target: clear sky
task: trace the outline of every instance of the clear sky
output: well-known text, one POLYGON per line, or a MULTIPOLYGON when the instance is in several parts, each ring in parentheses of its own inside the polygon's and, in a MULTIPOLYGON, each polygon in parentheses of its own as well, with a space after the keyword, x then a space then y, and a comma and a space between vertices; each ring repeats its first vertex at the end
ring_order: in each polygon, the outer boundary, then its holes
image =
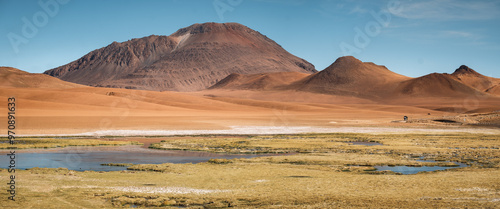
POLYGON ((108 0, 104 1, 84 0, 0 0, 0 66, 12 66, 29 72, 38 73, 73 61, 93 50, 106 46, 114 41, 121 42, 154 34, 159 35, 170 35, 178 29, 195 23, 214 22, 238 22, 258 31, 274 40, 288 51, 314 64, 318 70, 324 69, 340 56, 352 55, 363 61, 387 66, 390 70, 407 76, 416 77, 435 72, 451 73, 463 63, 485 75, 500 78, 500 1, 494 0, 413 0, 368 0, 364 1, 344 0, 141 0, 108 0))

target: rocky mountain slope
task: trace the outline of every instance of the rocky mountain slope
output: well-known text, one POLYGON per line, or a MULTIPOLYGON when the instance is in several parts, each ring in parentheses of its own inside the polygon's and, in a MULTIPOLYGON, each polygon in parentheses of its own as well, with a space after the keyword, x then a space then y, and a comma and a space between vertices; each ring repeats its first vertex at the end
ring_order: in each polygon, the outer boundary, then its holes
POLYGON ((272 40, 256 31, 237 23, 206 23, 202 24, 195 24, 177 31, 169 36, 149 36, 120 43, 115 42, 103 48, 92 51, 81 58, 66 65, 46 71, 46 74, 71 82, 93 86, 154 90, 193 91, 204 89, 213 85, 232 73, 247 74, 278 72, 288 72, 313 73, 317 72, 312 64, 289 53, 272 40))

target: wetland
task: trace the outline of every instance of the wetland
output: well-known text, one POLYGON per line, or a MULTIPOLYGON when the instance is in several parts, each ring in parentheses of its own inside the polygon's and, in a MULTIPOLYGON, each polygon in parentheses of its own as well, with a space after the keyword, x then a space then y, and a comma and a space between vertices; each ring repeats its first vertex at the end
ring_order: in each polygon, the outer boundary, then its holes
MULTIPOLYGON (((0 200, 2 205, 8 207, 56 208, 77 207, 84 208, 163 207, 212 208, 234 207, 239 208, 286 208, 379 207, 401 207, 405 208, 420 207, 472 207, 495 208, 500 200, 500 166, 499 135, 489 134, 455 133, 410 134, 355 134, 330 133, 325 134, 245 135, 214 135, 151 137, 118 137, 102 139, 73 139, 83 143, 87 140, 104 141, 121 144, 110 148, 123 150, 138 149, 160 159, 156 154, 167 157, 168 153, 182 152, 197 153, 205 158, 198 162, 157 162, 131 163, 131 157, 116 154, 121 161, 102 160, 101 164, 109 164, 121 171, 81 171, 65 168, 32 168, 16 171, 19 188, 16 202, 0 200), (404 171, 391 170, 402 166, 409 168, 450 168, 443 170, 420 172, 410 175, 404 171), (262 156, 216 158, 221 155, 232 155, 282 154, 262 156), (364 142, 374 142, 382 144, 371 146, 364 142), (139 147, 142 139, 148 142, 139 147)), ((102 150, 110 149, 109 145, 92 147, 74 145, 59 150, 83 148, 102 150)), ((0 176, 5 180, 9 173, 4 169, 0 169, 0 176)), ((60 141, 62 148, 69 141, 60 141)), ((40 154, 51 149, 40 149, 40 154)), ((59 139, 51 139, 56 145, 59 139)), ((20 148, 20 156, 25 155, 20 148)), ((88 151, 78 151, 84 155, 88 151)))

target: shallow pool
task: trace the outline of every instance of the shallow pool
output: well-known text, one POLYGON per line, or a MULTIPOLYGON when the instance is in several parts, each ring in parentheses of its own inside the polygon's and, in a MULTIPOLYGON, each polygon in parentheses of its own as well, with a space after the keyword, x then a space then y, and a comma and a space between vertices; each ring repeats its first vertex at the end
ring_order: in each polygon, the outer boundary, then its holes
MULTIPOLYGON (((24 169, 36 167, 53 168, 67 168, 71 170, 82 171, 88 170, 99 171, 113 171, 126 170, 126 167, 108 166, 103 166, 100 164, 109 163, 122 163, 145 164, 178 163, 196 163, 208 161, 210 159, 217 159, 250 158, 269 155, 237 154, 221 154, 204 152, 182 151, 156 150, 149 149, 134 145, 135 146, 127 146, 101 147, 69 147, 57 149, 42 149, 16 150, 16 169, 24 169)), ((2 150, 0 153, 1 168, 7 168, 9 161, 7 154, 10 151, 2 150)))
MULTIPOLYGON (((391 171, 403 174, 403 175, 414 174, 421 172, 428 172, 440 170, 454 169, 457 168, 467 167, 468 165, 463 163, 453 162, 454 163, 458 165, 458 166, 453 167, 435 166, 424 166, 420 167, 402 166, 389 166, 385 165, 381 166, 373 166, 379 171, 389 170, 391 171)), ((427 162, 435 162, 433 161, 428 161, 420 160, 418 161, 427 162)))

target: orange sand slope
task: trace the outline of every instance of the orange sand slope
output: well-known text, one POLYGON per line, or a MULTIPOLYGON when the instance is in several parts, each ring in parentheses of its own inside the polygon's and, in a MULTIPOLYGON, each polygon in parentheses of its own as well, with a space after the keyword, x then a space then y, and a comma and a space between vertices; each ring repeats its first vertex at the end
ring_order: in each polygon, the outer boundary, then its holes
MULTIPOLYGON (((88 87, 65 82, 42 74, 31 74, 12 68, 0 68, 0 99, 6 103, 8 97, 16 96, 17 135, 65 134, 74 134, 104 130, 199 130, 228 129, 233 126, 304 126, 327 127, 352 126, 415 126, 407 123, 391 123, 396 120, 402 120, 404 115, 414 118, 439 117, 456 115, 460 112, 483 112, 499 110, 500 99, 494 97, 474 98, 468 100, 448 98, 423 98, 411 100, 391 100, 384 103, 350 96, 329 95, 303 91, 287 90, 228 90, 214 89, 190 93, 164 92, 88 87)), ((5 132, 7 125, 6 120, 0 120, 0 130, 5 132)), ((0 115, 7 115, 7 108, 1 108, 0 115)))

